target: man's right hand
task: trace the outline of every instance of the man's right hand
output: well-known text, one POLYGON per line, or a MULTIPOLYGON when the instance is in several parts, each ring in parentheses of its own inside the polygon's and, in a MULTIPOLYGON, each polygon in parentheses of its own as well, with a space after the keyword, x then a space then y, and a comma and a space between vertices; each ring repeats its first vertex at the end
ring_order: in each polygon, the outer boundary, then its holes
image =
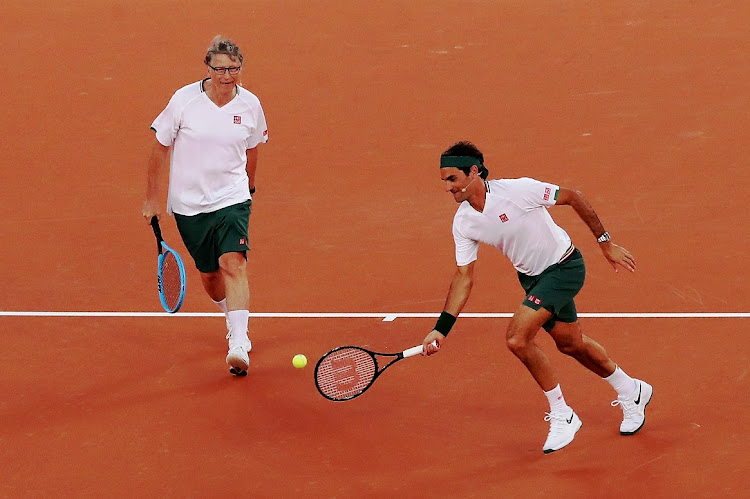
POLYGON ((143 204, 142 210, 142 214, 147 223, 150 223, 151 217, 156 216, 160 219, 161 211, 158 201, 146 200, 143 204))
POLYGON ((423 342, 423 351, 422 355, 430 356, 438 352, 445 338, 445 336, 439 332, 434 330, 427 335, 423 342))
POLYGON ((618 266, 620 266, 627 270, 634 273, 636 266, 635 259, 628 250, 609 241, 604 243, 599 244, 605 257, 610 262, 616 273, 618 270, 618 266))

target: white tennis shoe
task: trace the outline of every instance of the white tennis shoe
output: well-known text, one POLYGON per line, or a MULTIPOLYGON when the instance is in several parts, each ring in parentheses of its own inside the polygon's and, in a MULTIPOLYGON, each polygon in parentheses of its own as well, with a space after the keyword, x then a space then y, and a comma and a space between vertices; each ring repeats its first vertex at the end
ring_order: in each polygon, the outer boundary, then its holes
POLYGON ((645 423, 645 410, 652 397, 653 391, 652 386, 645 382, 636 379, 636 388, 632 394, 627 397, 619 397, 610 403, 613 407, 620 406, 623 412, 623 420, 620 427, 620 435, 632 435, 639 431, 645 423))
POLYGON ((566 446, 572 442, 577 432, 582 427, 582 422, 574 411, 570 408, 563 411, 553 411, 546 414, 544 420, 550 422, 550 428, 548 436, 543 448, 545 454, 559 450, 566 446))
POLYGON ((245 333, 242 337, 234 338, 229 331, 226 336, 228 343, 228 353, 226 358, 226 362, 230 367, 230 373, 237 376, 245 376, 249 367, 249 358, 248 354, 252 348, 252 344, 245 333))
POLYGON ((229 349, 226 359, 226 363, 230 366, 230 372, 235 375, 245 375, 249 366, 249 357, 247 352, 242 345, 239 345, 229 349))
MULTIPOLYGON (((240 341, 240 343, 245 349, 248 354, 252 349, 252 344, 250 339, 246 337, 240 341)), ((232 339, 232 335, 229 331, 226 336, 227 341, 228 340, 230 349, 235 345, 232 339)))

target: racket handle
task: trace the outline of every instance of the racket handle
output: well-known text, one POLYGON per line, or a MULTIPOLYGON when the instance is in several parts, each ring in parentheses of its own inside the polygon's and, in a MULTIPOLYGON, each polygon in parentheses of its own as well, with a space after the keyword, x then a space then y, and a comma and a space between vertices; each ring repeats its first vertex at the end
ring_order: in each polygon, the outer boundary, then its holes
POLYGON ((158 218, 155 214, 150 221, 153 231, 157 241, 157 245, 158 253, 161 254, 162 252, 162 246, 161 244, 163 240, 158 220, 158 218))
MULTIPOLYGON (((408 349, 403 352, 402 353, 403 357, 406 358, 421 354, 423 350, 423 345, 419 345, 408 349)), ((438 346, 436 342, 437 341, 433 341, 433 345, 437 347, 438 346)))

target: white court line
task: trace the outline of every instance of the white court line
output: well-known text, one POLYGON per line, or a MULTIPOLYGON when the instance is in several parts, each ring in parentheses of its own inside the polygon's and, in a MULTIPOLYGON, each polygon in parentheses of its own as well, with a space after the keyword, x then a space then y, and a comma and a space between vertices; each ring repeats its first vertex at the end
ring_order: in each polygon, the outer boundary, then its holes
MULTIPOLYGON (((144 317, 223 317, 222 313, 211 313, 179 312, 175 314, 171 314, 164 312, 114 312, 96 311, 92 312, 74 311, 0 311, 0 317, 144 317)), ((437 318, 440 313, 273 313, 251 312, 249 317, 258 318, 380 318, 385 322, 391 322, 399 318, 437 318)), ((607 318, 750 318, 750 313, 579 313, 578 317, 607 318)), ((461 318, 511 318, 513 313, 460 313, 461 318)))

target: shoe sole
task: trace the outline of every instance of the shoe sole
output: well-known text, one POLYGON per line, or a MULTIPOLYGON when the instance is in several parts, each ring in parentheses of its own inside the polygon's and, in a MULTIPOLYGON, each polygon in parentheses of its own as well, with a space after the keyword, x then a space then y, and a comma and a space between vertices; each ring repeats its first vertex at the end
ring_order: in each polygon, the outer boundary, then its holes
POLYGON ((243 376, 247 376, 247 370, 240 370, 233 367, 232 366, 229 370, 230 373, 236 376, 243 377, 243 376))
POLYGON ((646 420, 645 411, 653 397, 653 388, 652 386, 652 390, 648 400, 646 402, 644 406, 644 417, 643 421, 639 427, 634 430, 630 432, 626 432, 620 431, 620 434, 624 436, 628 436, 636 434, 645 424, 646 420))
POLYGON ((230 373, 232 369, 238 372, 246 371, 249 367, 249 363, 245 361, 242 357, 238 355, 234 355, 233 353, 229 353, 226 358, 226 362, 230 367, 230 373))
POLYGON ((544 454, 549 454, 551 453, 562 449, 568 445, 574 440, 575 436, 582 426, 582 422, 579 418, 577 427, 570 440, 565 443, 559 447, 555 449, 545 449, 543 450, 544 454))

